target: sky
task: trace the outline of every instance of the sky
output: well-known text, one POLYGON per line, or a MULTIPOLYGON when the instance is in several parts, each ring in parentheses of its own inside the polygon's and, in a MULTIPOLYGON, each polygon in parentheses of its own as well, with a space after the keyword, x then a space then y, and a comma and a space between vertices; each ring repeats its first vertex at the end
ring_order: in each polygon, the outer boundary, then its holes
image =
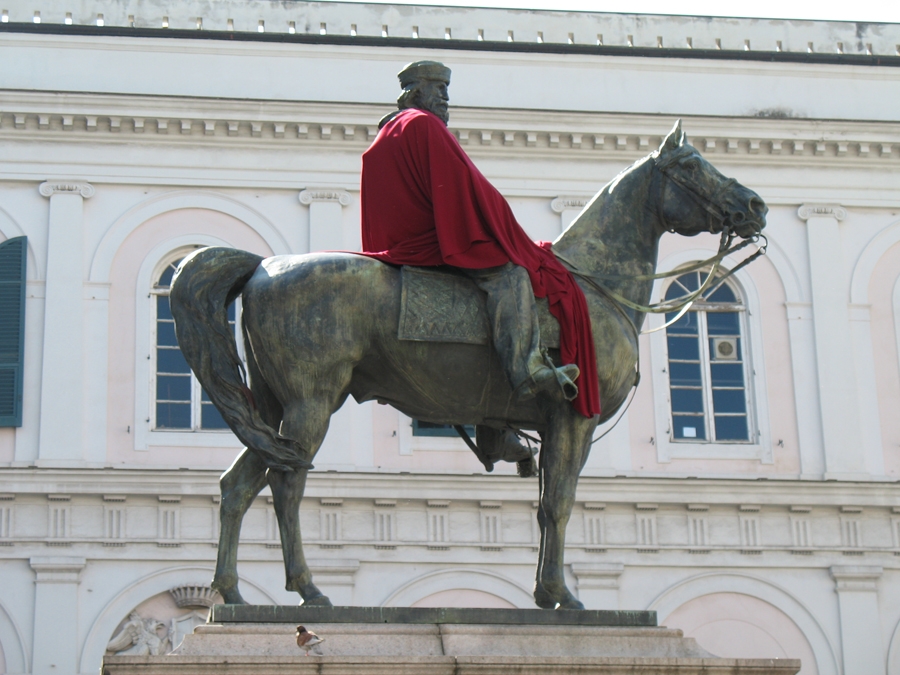
POLYGON ((900 23, 900 0, 854 0, 850 2, 835 0, 729 0, 498 0, 356 0, 386 4, 404 4, 509 8, 656 14, 669 14, 794 19, 810 19, 888 23, 900 23))

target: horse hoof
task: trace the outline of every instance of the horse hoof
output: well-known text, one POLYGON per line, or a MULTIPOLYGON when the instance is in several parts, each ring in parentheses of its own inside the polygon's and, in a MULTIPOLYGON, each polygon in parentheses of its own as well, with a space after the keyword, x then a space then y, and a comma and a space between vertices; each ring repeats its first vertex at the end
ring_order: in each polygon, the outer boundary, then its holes
POLYGON ((332 603, 328 597, 324 595, 319 595, 311 598, 304 599, 303 606, 307 605, 316 606, 326 606, 330 607, 333 606, 332 603))
POLYGON ((537 606, 542 609, 555 609, 557 605, 556 600, 547 592, 541 588, 536 588, 533 595, 537 606))
POLYGON ((578 600, 573 597, 572 598, 562 603, 560 603, 556 609, 561 610, 584 610, 585 608, 584 604, 578 600))
POLYGON ((222 597, 223 601, 223 604, 232 605, 243 605, 248 604, 243 598, 237 588, 229 589, 228 590, 216 589, 222 597))

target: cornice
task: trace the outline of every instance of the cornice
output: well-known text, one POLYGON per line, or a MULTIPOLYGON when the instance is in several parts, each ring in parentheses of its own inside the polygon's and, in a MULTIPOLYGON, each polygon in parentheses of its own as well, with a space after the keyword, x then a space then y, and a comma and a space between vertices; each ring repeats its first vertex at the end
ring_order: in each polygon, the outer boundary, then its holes
MULTIPOLYGON (((787 479, 758 480, 756 476, 745 479, 663 477, 605 477, 582 476, 579 481, 578 504, 611 505, 617 503, 655 505, 657 509, 674 505, 696 511, 710 505, 779 506, 801 510, 810 507, 900 510, 900 484, 889 482, 814 481, 787 479)), ((126 495, 133 497, 218 496, 220 470, 0 468, 0 482, 9 501, 15 501, 17 495, 65 495, 71 497, 126 495)), ((464 494, 466 500, 533 501, 536 497, 537 483, 513 476, 434 474, 403 475, 375 472, 311 472, 306 495, 312 498, 340 495, 352 499, 380 499, 384 498, 456 501, 464 494)))
MULTIPOLYGON (((189 144, 265 148, 306 146, 360 152, 378 135, 376 121, 391 105, 306 102, 277 102, 168 97, 103 95, 5 91, 0 116, 0 140, 43 142, 106 143, 189 144)), ((606 157, 629 160, 642 156, 656 148, 675 120, 673 116, 603 112, 553 111, 453 108, 450 129, 472 155, 556 157, 570 159, 606 157)), ((874 168, 893 166, 900 160, 900 123, 888 122, 759 118, 688 117, 683 120, 690 142, 716 161, 764 164, 874 168)))

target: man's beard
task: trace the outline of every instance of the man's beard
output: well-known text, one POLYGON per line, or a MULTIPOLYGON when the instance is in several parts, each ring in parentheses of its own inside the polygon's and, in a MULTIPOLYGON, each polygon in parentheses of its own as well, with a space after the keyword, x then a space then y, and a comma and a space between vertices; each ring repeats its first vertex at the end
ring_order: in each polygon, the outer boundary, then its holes
POLYGON ((444 100, 439 96, 435 95, 431 95, 426 98, 420 94, 417 107, 433 113, 447 125, 449 122, 449 109, 448 102, 444 100))

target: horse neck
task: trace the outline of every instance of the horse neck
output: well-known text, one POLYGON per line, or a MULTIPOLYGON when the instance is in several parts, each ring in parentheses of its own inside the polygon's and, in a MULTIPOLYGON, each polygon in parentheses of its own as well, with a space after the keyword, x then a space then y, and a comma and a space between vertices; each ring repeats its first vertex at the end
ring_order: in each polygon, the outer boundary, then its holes
MULTIPOLYGON (((659 197, 653 177, 653 162, 649 159, 637 164, 620 177, 604 187, 564 233, 553 243, 553 250, 575 265, 579 271, 591 275, 609 275, 632 276, 653 274, 656 267, 659 239, 664 228, 660 222, 657 204, 659 197)), ((646 305, 650 299, 652 280, 622 280, 610 279, 602 281, 603 285, 635 303, 646 305)), ((638 329, 643 321, 643 313, 623 307, 638 329)))

